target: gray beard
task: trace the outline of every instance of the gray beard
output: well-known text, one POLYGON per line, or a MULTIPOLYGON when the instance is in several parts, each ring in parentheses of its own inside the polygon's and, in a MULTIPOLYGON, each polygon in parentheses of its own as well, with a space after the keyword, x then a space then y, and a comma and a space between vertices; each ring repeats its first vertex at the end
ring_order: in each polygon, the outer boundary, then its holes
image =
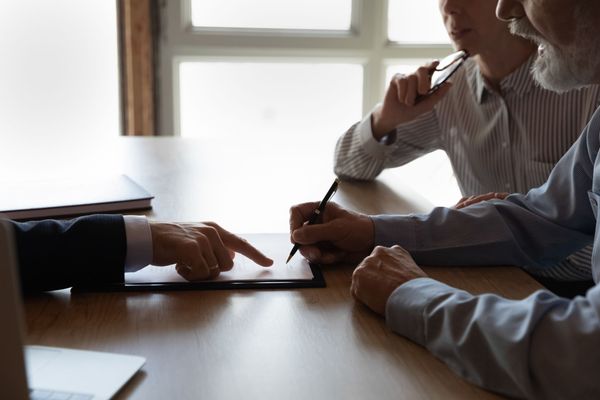
POLYGON ((562 49, 556 47, 550 44, 538 34, 528 21, 524 19, 511 22, 509 26, 512 33, 526 38, 543 47, 543 51, 539 51, 532 68, 532 73, 536 82, 546 89, 558 92, 563 92, 586 86, 595 83, 600 72, 600 47, 594 39, 596 35, 594 23, 589 16, 585 15, 582 7, 578 7, 575 12, 577 25, 576 26, 575 39, 572 44, 562 49))
POLYGON ((534 61, 531 71, 536 82, 544 88, 553 91, 561 93, 574 89, 583 87, 591 83, 584 75, 589 75, 583 71, 577 62, 576 54, 568 55, 562 54, 554 47, 546 46, 542 54, 539 54, 534 61))

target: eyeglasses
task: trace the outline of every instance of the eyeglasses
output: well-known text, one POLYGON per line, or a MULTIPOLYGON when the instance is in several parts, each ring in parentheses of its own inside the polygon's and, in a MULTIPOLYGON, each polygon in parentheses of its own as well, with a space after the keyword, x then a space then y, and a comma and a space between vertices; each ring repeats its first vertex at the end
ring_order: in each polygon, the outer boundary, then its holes
POLYGON ((455 73, 469 56, 468 52, 462 50, 449 55, 441 60, 433 72, 431 79, 431 87, 427 94, 431 94, 435 91, 455 73))

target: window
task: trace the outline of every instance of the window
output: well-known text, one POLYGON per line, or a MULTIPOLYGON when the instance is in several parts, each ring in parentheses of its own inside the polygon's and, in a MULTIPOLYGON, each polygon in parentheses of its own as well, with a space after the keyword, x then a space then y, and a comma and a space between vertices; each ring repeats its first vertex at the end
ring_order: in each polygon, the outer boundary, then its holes
MULTIPOLYGON (((327 157, 331 157, 335 141, 351 124, 359 120, 381 100, 391 75, 396 72, 408 72, 425 61, 442 57, 451 50, 435 1, 381 0, 181 0, 164 2, 160 43, 160 133, 190 137, 197 136, 209 137, 213 140, 244 140, 246 132, 257 132, 259 142, 286 141, 290 143, 312 143, 312 135, 327 147, 327 157)), ((444 167, 447 177, 449 165, 446 159, 444 167)), ((415 179, 421 186, 425 179, 415 179)), ((450 197, 458 198, 456 189, 450 197)), ((434 169, 439 169, 440 162, 436 161, 434 169)), ((422 164, 420 170, 428 169, 422 164)))
POLYGON ((181 136, 204 136, 216 140, 272 143, 293 138, 303 138, 297 143, 304 143, 312 150, 314 143, 321 143, 322 147, 331 149, 335 144, 336 134, 332 134, 324 143, 321 137, 321 131, 338 133, 340 126, 350 126, 361 113, 362 89, 362 66, 353 64, 270 62, 192 62, 180 63, 181 136))
POLYGON ((269 0, 192 0, 191 7, 192 25, 196 27, 231 28, 293 29, 310 30, 350 30, 352 5, 350 0, 315 0, 293 1, 269 0))
POLYGON ((387 17, 388 25, 388 36, 390 41, 399 43, 410 44, 427 44, 448 43, 448 39, 447 34, 444 28, 438 7, 438 1, 434 0, 417 1, 411 0, 389 0, 387 17))
POLYGON ((10 0, 3 1, 0 16, 0 46, 3 54, 0 66, 0 139, 4 143, 13 135, 35 138, 52 136, 57 139, 73 136, 118 136, 120 128, 116 3, 104 0, 90 0, 83 2, 77 0, 29 1, 10 0))

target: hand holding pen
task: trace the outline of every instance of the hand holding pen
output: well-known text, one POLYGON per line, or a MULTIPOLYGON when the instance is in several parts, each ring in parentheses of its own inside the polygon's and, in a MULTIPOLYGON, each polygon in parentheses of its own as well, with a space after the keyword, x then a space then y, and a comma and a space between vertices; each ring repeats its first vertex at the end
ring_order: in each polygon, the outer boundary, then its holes
POLYGON ((311 262, 322 264, 331 264, 340 262, 347 263, 357 263, 370 254, 374 244, 374 224, 369 216, 344 209, 334 202, 327 202, 333 194, 332 189, 320 203, 314 202, 303 203, 292 207, 290 211, 290 232, 295 245, 292 251, 291 256, 300 248, 302 254, 311 262))
MULTIPOLYGON (((327 203, 330 199, 335 193, 337 189, 340 179, 336 178, 326 194, 319 204, 317 208, 313 210, 313 212, 307 223, 308 225, 312 225, 316 223, 319 217, 325 209, 327 203)), ((297 251, 299 248, 299 244, 294 244, 294 245, 286 261, 286 265, 297 251)))

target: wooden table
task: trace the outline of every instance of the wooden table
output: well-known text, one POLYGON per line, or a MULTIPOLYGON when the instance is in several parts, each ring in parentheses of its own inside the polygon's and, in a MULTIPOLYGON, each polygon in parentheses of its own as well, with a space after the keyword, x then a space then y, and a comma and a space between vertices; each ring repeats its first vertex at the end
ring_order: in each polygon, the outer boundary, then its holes
MULTIPOLYGON (((389 331, 383 319, 353 301, 349 291, 352 266, 324 268, 326 289, 74 294, 64 290, 26 299, 27 343, 138 354, 147 358, 147 364, 120 393, 117 398, 155 399, 490 399, 499 397, 463 381, 424 349, 389 331)), ((303 155, 306 148, 287 149, 282 142, 260 152, 249 152, 248 143, 218 143, 170 138, 123 138, 111 143, 58 145, 49 151, 35 147, 18 151, 0 150, 4 165, 10 165, 14 173, 37 175, 71 172, 90 174, 101 171, 125 172, 155 194, 154 209, 147 216, 165 220, 214 220, 235 232, 285 232, 288 228, 288 207, 297 202, 320 199, 333 179, 329 158, 320 162, 324 154, 303 155)), ((427 272, 437 279, 476 293, 491 291, 512 298, 521 298, 540 288, 537 283, 517 268, 486 267, 482 268, 426 268, 427 272)), ((392 174, 372 183, 344 183, 334 199, 350 208, 368 213, 426 211, 432 206, 410 190, 394 187, 392 174)))

